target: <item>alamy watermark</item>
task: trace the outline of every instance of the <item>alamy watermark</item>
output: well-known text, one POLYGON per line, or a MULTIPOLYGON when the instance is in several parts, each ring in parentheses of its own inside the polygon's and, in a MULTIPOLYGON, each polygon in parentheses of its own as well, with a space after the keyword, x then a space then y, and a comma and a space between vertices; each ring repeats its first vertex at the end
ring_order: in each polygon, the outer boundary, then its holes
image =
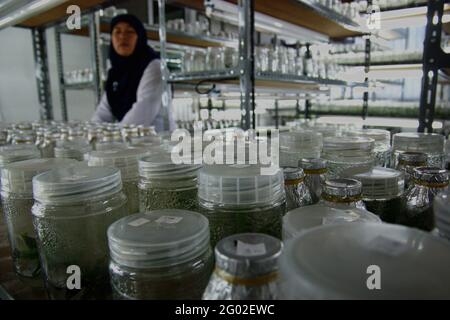
POLYGON ((366 285, 369 290, 381 290, 381 268, 377 265, 371 265, 367 267, 366 273, 370 275, 367 279, 366 281, 366 285))
POLYGON ((69 16, 66 21, 66 25, 69 31, 70 30, 81 30, 81 9, 79 6, 75 5, 71 5, 67 7, 66 12, 69 16))
POLYGON ((81 288, 81 270, 79 266, 75 265, 71 265, 67 267, 66 272, 69 275, 66 281, 66 286, 68 290, 73 290, 75 289, 80 290, 81 288))

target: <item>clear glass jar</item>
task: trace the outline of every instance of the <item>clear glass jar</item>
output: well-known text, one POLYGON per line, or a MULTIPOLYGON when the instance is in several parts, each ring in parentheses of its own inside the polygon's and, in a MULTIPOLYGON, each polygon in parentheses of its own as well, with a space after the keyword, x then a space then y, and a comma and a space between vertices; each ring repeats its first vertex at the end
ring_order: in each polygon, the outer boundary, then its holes
POLYGON ((282 170, 277 169, 269 174, 261 174, 262 165, 209 165, 204 167, 199 171, 198 192, 198 200, 203 214, 210 220, 211 240, 213 246, 224 237, 234 234, 251 232, 256 233, 264 233, 281 238, 281 219, 285 211, 285 195, 282 170))
POLYGON ((391 167, 396 167, 397 165, 399 154, 403 152, 421 152, 427 154, 427 166, 443 168, 445 155, 444 152, 444 146, 445 138, 443 135, 430 133, 398 133, 393 136, 392 148, 393 150, 391 167))
POLYGON ((442 192, 437 195, 434 199, 433 205, 434 207, 435 225, 436 229, 434 230, 437 235, 450 242, 450 193, 448 189, 446 192, 442 192))
POLYGON ((322 185, 326 182, 327 165, 327 161, 322 159, 316 158, 304 158, 299 161, 298 166, 303 169, 305 176, 305 185, 307 186, 311 196, 312 204, 314 204, 320 201, 322 192, 322 185))
POLYGON ((224 50, 224 64, 225 68, 236 68, 238 65, 238 53, 236 49, 234 48, 229 47, 225 47, 224 50))
POLYGON ((216 265, 214 272, 211 276, 209 283, 203 295, 203 300, 276 300, 278 297, 277 285, 278 273, 278 259, 281 254, 283 245, 281 241, 273 237, 264 234, 250 233, 243 233, 230 236, 221 240, 217 245, 215 249, 216 265))
POLYGON ((140 178, 138 186, 139 188, 140 212, 161 209, 180 209, 198 211, 197 192, 197 173, 202 165, 190 164, 173 164, 170 151, 161 148, 159 151, 155 150, 153 155, 144 158, 139 161, 139 172, 140 178))
POLYGON ((365 205, 362 200, 362 185, 360 181, 353 179, 330 179, 325 181, 322 187, 321 201, 319 202, 327 206, 340 209, 357 208, 365 210, 366 209, 365 205))
POLYGON ((272 50, 268 50, 268 54, 269 70, 267 71, 275 73, 280 72, 279 67, 280 66, 279 59, 279 48, 277 47, 272 50))
POLYGON ((158 210, 132 215, 117 221, 109 227, 108 234, 110 253, 110 277, 115 297, 121 299, 149 299, 182 300, 200 299, 209 279, 213 266, 213 256, 209 241, 209 231, 208 220, 199 213, 183 210, 169 209, 171 210, 158 210))
POLYGON ((127 198, 127 205, 129 214, 139 213, 139 190, 138 186, 139 180, 139 176, 138 163, 140 159, 148 155, 149 151, 142 148, 131 147, 124 149, 114 149, 102 151, 96 151, 89 153, 88 160, 88 165, 91 166, 115 167, 120 169, 123 188, 123 191, 127 198))
POLYGON ((397 218, 397 223, 411 227, 417 228, 426 231, 432 231, 434 228, 434 215, 432 206, 434 197, 439 193, 448 190, 449 180, 448 174, 445 170, 435 167, 419 167, 414 169, 413 176, 413 184, 405 194, 406 208, 405 212, 397 218))
POLYGON ((405 187, 408 189, 411 183, 411 178, 414 168, 426 166, 427 164, 427 155, 423 153, 419 152, 403 152, 398 155, 398 160, 397 164, 396 169, 397 170, 404 172, 405 178, 405 187))
POLYGON ((38 146, 41 152, 41 153, 42 158, 51 158, 55 157, 54 149, 56 146, 56 142, 60 139, 60 135, 58 132, 52 131, 46 131, 44 134, 44 138, 41 144, 38 146))
POLYGON ((320 158, 323 144, 322 135, 313 131, 305 130, 295 130, 297 131, 284 132, 279 135, 280 153, 280 166, 285 167, 297 167, 300 159, 305 158, 320 158))
POLYGON ((67 158, 82 161, 84 160, 84 155, 91 151, 92 151, 92 147, 88 142, 83 140, 84 141, 57 141, 56 146, 54 149, 55 158, 67 158))
POLYGON ((283 218, 282 240, 285 241, 296 237, 300 234, 310 229, 324 225, 343 223, 364 222, 381 223, 380 217, 368 211, 356 208, 339 209, 327 206, 323 204, 317 204, 300 208, 289 211, 283 218))
POLYGON ((371 171, 353 176, 362 183, 362 197, 367 210, 378 215, 384 222, 395 223, 397 216, 405 210, 404 199, 404 173, 393 169, 381 167, 374 167, 371 171))
POLYGON ((36 146, 32 145, 8 145, 0 147, 0 168, 2 168, 6 165, 14 162, 32 159, 36 159, 41 157, 40 152, 36 146))
POLYGON ((361 129, 349 131, 345 133, 346 135, 355 136, 365 137, 374 139, 375 143, 374 142, 374 147, 375 165, 382 167, 388 167, 390 162, 391 153, 390 138, 390 133, 388 130, 374 129, 361 129))
POLYGON ((350 177, 356 174, 369 171, 374 165, 374 155, 373 151, 374 147, 374 139, 363 137, 344 137, 330 137, 324 138, 322 157, 323 158, 328 161, 328 178, 341 178, 350 177))
POLYGON ((208 66, 208 70, 223 70, 225 67, 225 57, 223 48, 219 47, 208 47, 206 55, 206 65, 208 66))
POLYGON ((283 168, 284 179, 286 199, 286 210, 289 211, 294 209, 312 204, 312 200, 311 195, 308 188, 304 182, 305 176, 303 169, 299 168, 283 168))
POLYGON ((1 171, 1 191, 3 210, 5 217, 12 254, 13 265, 15 272, 21 276, 31 278, 38 278, 40 274, 40 266, 35 233, 30 213, 33 204, 32 185, 32 178, 38 174, 55 168, 69 165, 75 163, 75 160, 65 159, 50 159, 34 159, 15 162, 4 167, 1 171))
POLYGON ((35 202, 32 208, 33 222, 37 234, 39 256, 44 273, 47 290, 50 298, 55 299, 100 299, 111 298, 111 289, 109 284, 107 228, 115 221, 127 215, 126 198, 122 191, 122 185, 119 170, 115 168, 99 167, 88 167, 84 165, 79 165, 69 168, 52 170, 38 175, 33 178, 33 193, 35 202), (68 277, 72 276, 68 271, 71 266, 77 266, 81 274, 81 289, 69 289, 67 285, 68 277))
POLYGON ((292 240, 287 242, 279 260, 279 271, 280 275, 279 290, 281 299, 328 299, 332 300, 349 299, 384 299, 388 300, 409 299, 450 299, 450 274, 447 269, 450 264, 450 244, 424 232, 396 225, 384 223, 343 223, 324 226, 304 232, 292 240), (381 289, 376 290, 378 282, 373 275, 381 273, 381 289), (370 289, 371 284, 375 289, 370 289))

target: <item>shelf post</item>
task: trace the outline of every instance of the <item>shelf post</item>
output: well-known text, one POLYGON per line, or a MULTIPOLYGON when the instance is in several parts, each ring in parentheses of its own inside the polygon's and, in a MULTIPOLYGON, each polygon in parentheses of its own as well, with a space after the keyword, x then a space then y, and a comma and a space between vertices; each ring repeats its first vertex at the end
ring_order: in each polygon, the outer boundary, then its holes
POLYGON ((170 106, 171 94, 171 88, 168 82, 170 73, 167 64, 166 38, 167 37, 166 30, 166 17, 165 10, 166 0, 158 0, 159 14, 159 27, 160 49, 160 60, 162 79, 162 84, 163 88, 162 95, 162 101, 164 125, 164 131, 170 130, 169 121, 169 116, 168 111, 170 106))
POLYGON ((39 111, 41 120, 53 120, 52 98, 51 100, 50 81, 48 64, 47 45, 46 41, 45 28, 33 28, 32 31, 33 48, 35 65, 37 86, 39 103, 40 106, 39 111))
POLYGON ((64 77, 64 67, 62 51, 61 38, 61 32, 58 26, 55 29, 55 40, 56 62, 56 69, 58 73, 59 101, 61 105, 61 117, 64 122, 68 120, 67 112, 67 108, 66 91, 64 87, 66 83, 64 77))
POLYGON ((241 125, 244 130, 255 128, 255 112, 254 89, 255 81, 254 58, 254 0, 238 0, 239 18, 239 74, 241 94, 241 109, 242 113, 241 125))
POLYGON ((101 48, 100 43, 100 17, 98 12, 90 13, 89 30, 91 46, 91 63, 93 71, 94 79, 93 78, 96 101, 97 106, 101 98, 103 85, 102 80, 102 71, 100 57, 100 52, 101 48))
POLYGON ((439 69, 446 67, 450 67, 450 55, 445 53, 441 47, 442 19, 445 0, 428 0, 427 21, 425 36, 423 58, 423 70, 422 85, 419 112, 419 123, 418 132, 424 132, 433 133, 432 124, 434 120, 435 106, 437 89, 438 75, 439 69))

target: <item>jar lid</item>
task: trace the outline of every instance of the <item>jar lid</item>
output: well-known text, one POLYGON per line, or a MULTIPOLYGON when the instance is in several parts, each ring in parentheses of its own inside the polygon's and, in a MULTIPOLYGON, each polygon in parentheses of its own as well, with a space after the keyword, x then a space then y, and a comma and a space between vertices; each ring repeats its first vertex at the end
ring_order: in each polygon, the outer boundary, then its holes
POLYGON ((411 165, 422 164, 426 165, 427 161, 427 157, 428 158, 426 154, 421 152, 403 152, 398 155, 399 162, 405 162, 405 164, 411 165))
POLYGON ((90 200, 95 200, 109 196, 118 192, 122 189, 121 177, 119 169, 110 167, 90 167, 81 164, 65 168, 59 168, 39 174, 33 178, 33 194, 35 200, 45 204, 65 204, 78 203, 90 200))
POLYGON ((285 240, 296 237, 300 233, 309 229, 323 225, 354 222, 372 222, 381 223, 380 217, 368 211, 356 208, 342 209, 333 208, 319 203, 314 205, 299 208, 289 211, 283 218, 283 240, 285 240))
POLYGON ((299 152, 306 148, 318 149, 322 149, 323 143, 322 134, 320 133, 308 130, 300 130, 298 131, 284 132, 280 133, 279 138, 280 150, 285 150, 289 152, 299 152))
POLYGON ((450 263, 450 245, 441 239, 419 230, 393 224, 355 223, 353 224, 340 224, 324 226, 306 231, 294 239, 288 242, 280 258, 280 275, 285 281, 280 283, 284 298, 295 299, 450 299, 450 274, 448 270, 450 263), (381 272, 381 290, 368 290, 368 277, 376 271, 381 272), (370 266, 374 266, 370 274, 370 266))
POLYGON ((137 268, 159 268, 182 264, 196 258, 208 250, 210 233, 208 219, 201 214, 185 210, 171 209, 165 209, 135 214, 123 218, 113 223, 108 229, 108 238, 111 257, 117 264, 137 268))
POLYGON ((95 145, 95 147, 96 151, 100 151, 113 150, 127 149, 129 147, 123 142, 115 142, 111 141, 109 142, 97 142, 95 145))
POLYGON ((360 181, 353 179, 342 178, 340 179, 330 179, 325 181, 322 187, 322 194, 326 194, 330 196, 345 197, 345 198, 349 197, 353 197, 361 195, 362 185, 360 181))
POLYGON ((390 131, 386 130, 376 129, 356 129, 358 130, 354 130, 346 132, 347 135, 352 136, 356 136, 365 137, 369 138, 374 139, 376 144, 381 143, 385 144, 390 145, 391 135, 390 131))
POLYGON ((218 272, 225 272, 233 276, 241 278, 252 278, 277 272, 278 268, 278 259, 281 254, 283 246, 281 241, 271 236, 265 234, 251 233, 244 233, 229 236, 219 241, 215 249, 216 267, 218 272))
POLYGON ((327 168, 327 160, 318 158, 304 158, 299 160, 299 167, 303 168, 303 169, 307 175, 308 174, 310 173, 306 171, 309 170, 326 170, 327 168))
POLYGON ((305 176, 304 172, 302 168, 298 168, 287 167, 283 168, 284 180, 287 181, 292 180, 303 179, 305 176))
POLYGON ((366 172, 355 175, 354 178, 362 182, 362 194, 364 198, 377 199, 390 199, 398 196, 402 194, 404 190, 404 173, 396 170, 382 167, 375 167, 370 171, 366 172))
POLYGON ((205 166, 199 171, 198 178, 198 198, 208 202, 229 205, 243 205, 262 204, 279 201, 285 197, 283 175, 281 169, 276 169, 274 173, 270 175, 261 175, 263 166, 257 164, 255 165, 209 165, 205 166))
POLYGON ((449 179, 448 172, 444 169, 437 167, 416 167, 413 171, 413 179, 417 182, 423 182, 428 183, 433 185, 437 185, 441 184, 444 185, 448 185, 449 179))
POLYGON ((119 168, 121 172, 122 180, 137 178, 139 176, 138 167, 138 161, 145 156, 149 154, 149 152, 142 148, 131 147, 124 149, 115 149, 100 151, 94 151, 88 154, 88 166, 109 166, 119 168))
POLYGON ((182 179, 193 179, 197 177, 197 171, 201 168, 202 164, 175 164, 171 157, 171 153, 169 149, 160 147, 153 149, 154 153, 139 160, 139 175, 144 178, 153 179, 177 180, 182 179))
POLYGON ((365 151, 369 152, 373 151, 374 147, 375 140, 371 138, 363 137, 353 137, 344 136, 340 137, 328 137, 324 139, 324 143, 323 148, 328 151, 365 151))
POLYGON ((398 133, 393 135, 393 151, 412 151, 428 153, 444 153, 444 143, 445 139, 443 135, 431 133, 398 133))
POLYGON ((450 190, 439 193, 434 199, 433 205, 435 217, 435 224, 440 234, 442 234, 450 239, 450 190))
POLYGON ((130 144, 133 145, 161 145, 162 143, 162 138, 159 136, 155 135, 152 135, 148 136, 130 137, 130 144))
POLYGON ((38 174, 58 167, 69 166, 78 163, 74 160, 70 159, 42 158, 37 159, 33 159, 15 162, 7 165, 1 169, 1 181, 2 183, 1 188, 2 192, 24 194, 32 196, 32 178, 38 174))
POLYGON ((31 159, 40 158, 41 155, 39 149, 34 145, 23 144, 25 145, 11 145, 0 147, 0 167, 2 167, 9 163, 31 159))

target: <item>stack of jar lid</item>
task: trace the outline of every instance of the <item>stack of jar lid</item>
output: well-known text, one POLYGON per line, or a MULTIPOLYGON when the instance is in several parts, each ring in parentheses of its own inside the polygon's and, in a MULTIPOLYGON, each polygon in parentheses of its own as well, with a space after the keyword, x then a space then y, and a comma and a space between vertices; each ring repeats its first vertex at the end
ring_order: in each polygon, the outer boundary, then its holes
POLYGON ((79 140, 75 141, 57 141, 56 146, 54 150, 55 156, 57 158, 69 158, 81 161, 84 160, 84 155, 91 151, 92 147, 87 141, 83 140, 79 140))
POLYGON ((289 132, 281 133, 279 138, 280 144, 280 165, 284 167, 295 167, 298 165, 298 161, 303 158, 320 158, 323 145, 322 134, 313 131, 305 130, 298 130, 289 132))
POLYGON ((19 161, 37 158, 40 158, 41 154, 37 147, 33 145, 29 145, 9 145, 0 147, 0 167, 4 167, 6 164, 14 162, 19 161))

